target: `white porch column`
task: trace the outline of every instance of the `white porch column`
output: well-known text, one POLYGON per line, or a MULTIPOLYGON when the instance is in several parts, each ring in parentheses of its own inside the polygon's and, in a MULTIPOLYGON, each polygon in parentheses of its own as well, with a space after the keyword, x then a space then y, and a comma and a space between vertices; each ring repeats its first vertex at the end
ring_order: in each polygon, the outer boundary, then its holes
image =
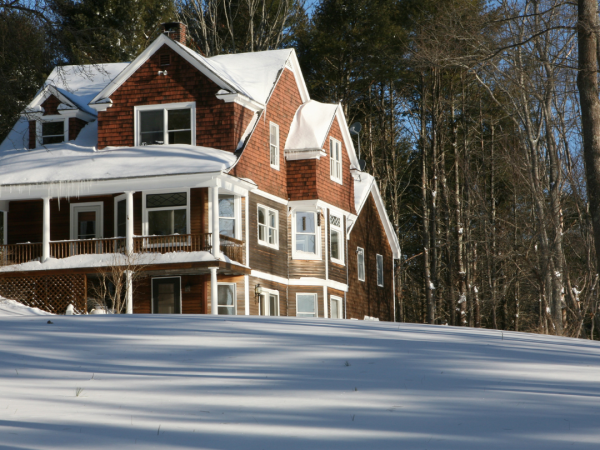
POLYGON ((132 276, 132 272, 128 270, 127 272, 126 270, 126 314, 133 314, 133 295, 132 276))
POLYGON ((212 253, 214 257, 218 259, 220 256, 220 240, 219 235, 220 231, 219 226, 219 207, 218 202, 219 188, 216 186, 211 189, 212 216, 212 253))
POLYGON ((218 290, 217 273, 218 267, 210 267, 211 275, 211 315, 218 315, 218 290))
POLYGON ((50 199, 51 198, 47 197, 43 199, 43 220, 42 257, 42 263, 48 260, 50 256, 50 199))
POLYGON ((134 229, 133 222, 134 218, 133 207, 133 191, 125 192, 126 196, 126 254, 131 255, 134 249, 133 242, 134 229))

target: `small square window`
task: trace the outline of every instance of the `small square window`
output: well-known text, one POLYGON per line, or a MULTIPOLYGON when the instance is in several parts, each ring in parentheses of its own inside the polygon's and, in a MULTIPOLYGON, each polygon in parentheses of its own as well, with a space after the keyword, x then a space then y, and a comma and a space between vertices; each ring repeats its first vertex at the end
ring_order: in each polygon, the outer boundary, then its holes
POLYGON ((297 300, 296 315, 300 317, 316 317, 316 306, 317 294, 297 294, 297 300))
POLYGON ((42 144, 45 145, 57 143, 61 143, 65 141, 65 129, 64 131, 65 123, 64 119, 59 121, 45 122, 41 123, 42 133, 42 144))

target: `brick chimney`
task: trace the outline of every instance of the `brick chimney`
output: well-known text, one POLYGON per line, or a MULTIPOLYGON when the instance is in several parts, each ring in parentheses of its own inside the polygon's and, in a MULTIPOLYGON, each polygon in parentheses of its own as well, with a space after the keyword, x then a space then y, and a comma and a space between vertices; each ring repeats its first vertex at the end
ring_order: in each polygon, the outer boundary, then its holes
POLYGON ((163 23, 162 25, 163 29, 163 33, 172 39, 184 45, 186 45, 187 28, 186 25, 180 22, 171 22, 169 23, 163 23))

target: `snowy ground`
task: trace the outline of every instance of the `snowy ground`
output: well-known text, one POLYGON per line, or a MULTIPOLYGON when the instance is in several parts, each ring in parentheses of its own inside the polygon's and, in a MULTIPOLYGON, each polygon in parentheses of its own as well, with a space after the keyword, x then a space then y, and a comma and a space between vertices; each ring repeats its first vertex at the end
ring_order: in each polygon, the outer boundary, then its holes
POLYGON ((600 346, 596 342, 518 333, 405 324, 284 318, 186 316, 56 316, 0 317, 0 449, 87 449, 92 448, 263 449, 598 449, 600 445, 600 346))

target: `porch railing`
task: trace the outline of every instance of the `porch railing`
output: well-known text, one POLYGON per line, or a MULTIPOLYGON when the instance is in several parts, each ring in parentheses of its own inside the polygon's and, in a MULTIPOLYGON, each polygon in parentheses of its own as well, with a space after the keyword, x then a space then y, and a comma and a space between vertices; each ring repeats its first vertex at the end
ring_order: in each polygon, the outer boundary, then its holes
MULTIPOLYGON (((134 236, 134 253, 158 253, 212 251, 212 235, 208 233, 196 234, 175 235, 163 236, 134 236)), ((119 238, 111 238, 80 240, 54 241, 50 242, 50 256, 57 259, 61 259, 78 255, 104 254, 111 253, 125 253, 126 239, 119 236, 119 238)), ((20 264, 41 259, 42 255, 42 243, 25 243, 21 244, 0 245, 0 266, 20 264)), ((220 235, 220 248, 223 253, 232 260, 243 263, 243 241, 220 235)))

